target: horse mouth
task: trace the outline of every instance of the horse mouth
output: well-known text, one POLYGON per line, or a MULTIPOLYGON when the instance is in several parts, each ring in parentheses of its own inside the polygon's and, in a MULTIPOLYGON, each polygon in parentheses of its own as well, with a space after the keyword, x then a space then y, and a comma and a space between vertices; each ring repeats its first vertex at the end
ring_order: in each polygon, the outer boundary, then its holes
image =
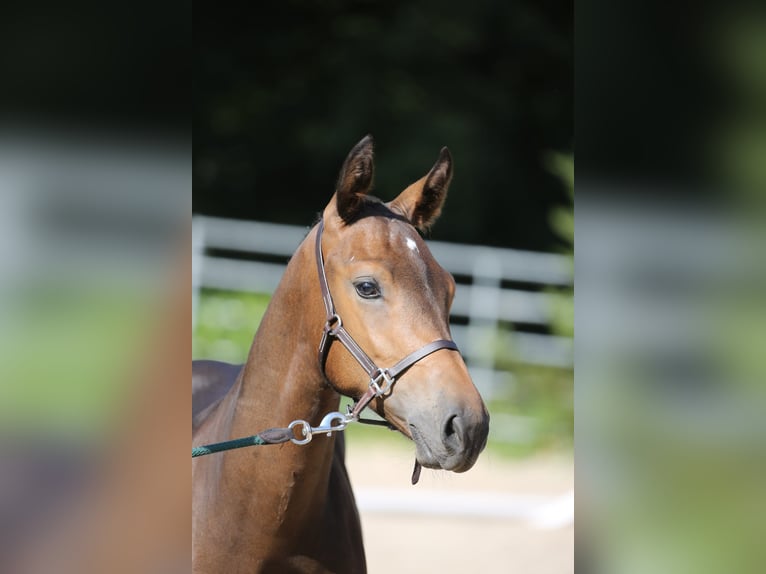
POLYGON ((443 467, 424 436, 416 426, 409 423, 409 427, 412 439, 416 446, 416 459, 423 467, 433 469, 443 469, 443 467))

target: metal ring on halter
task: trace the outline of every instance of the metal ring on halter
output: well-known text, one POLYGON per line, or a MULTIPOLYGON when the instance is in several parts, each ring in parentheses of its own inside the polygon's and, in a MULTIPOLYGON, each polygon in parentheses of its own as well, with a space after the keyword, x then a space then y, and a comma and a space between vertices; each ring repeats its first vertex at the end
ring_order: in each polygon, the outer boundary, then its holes
POLYGON ((288 425, 289 430, 293 430, 295 426, 300 426, 303 434, 305 438, 301 439, 295 438, 294 437, 290 439, 294 444, 299 445, 303 445, 307 444, 312 441, 313 436, 311 427, 307 421, 301 420, 295 420, 288 425))
POLYGON ((386 394, 391 388, 395 381, 395 378, 391 377, 386 369, 379 369, 377 373, 371 377, 370 386, 375 390, 376 396, 380 397, 386 394), (383 386, 379 384, 381 380, 385 382, 383 386))
POLYGON ((340 316, 336 313, 335 313, 327 319, 324 329, 330 335, 335 336, 340 328, 342 328, 342 320, 340 316))

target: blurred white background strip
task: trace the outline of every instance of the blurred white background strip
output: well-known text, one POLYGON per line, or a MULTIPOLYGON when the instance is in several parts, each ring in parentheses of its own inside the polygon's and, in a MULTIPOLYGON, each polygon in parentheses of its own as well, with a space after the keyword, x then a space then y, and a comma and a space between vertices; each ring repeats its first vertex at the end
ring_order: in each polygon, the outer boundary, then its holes
POLYGON ((416 488, 399 489, 361 487, 354 490, 360 513, 376 513, 419 516, 443 516, 490 519, 513 519, 528 522, 532 527, 542 529, 560 528, 573 524, 574 518, 574 492, 570 491, 559 496, 527 494, 522 495, 503 492, 471 491, 441 491, 416 488))

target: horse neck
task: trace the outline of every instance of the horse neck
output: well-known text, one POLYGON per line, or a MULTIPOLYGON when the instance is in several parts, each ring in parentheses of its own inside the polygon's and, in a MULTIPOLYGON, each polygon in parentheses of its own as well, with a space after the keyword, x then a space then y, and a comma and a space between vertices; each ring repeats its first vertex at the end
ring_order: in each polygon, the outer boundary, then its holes
POLYGON ((241 378, 232 430, 236 431, 240 423, 246 424, 241 430, 247 433, 255 428, 285 426, 295 419, 304 419, 316 426, 325 413, 338 408, 339 396, 325 381, 317 359, 317 350, 322 331, 324 316, 313 251, 315 230, 301 244, 288 265, 281 281, 273 296, 252 344, 241 378))
MULTIPOLYGON (((336 437, 316 436, 306 445, 286 444, 252 447, 209 457, 196 463, 197 481, 196 517, 206 528, 205 539, 201 538, 196 552, 199 560, 209 560, 210 568, 199 571, 259 571, 267 559, 315 552, 316 548, 305 548, 317 540, 314 529, 338 499, 331 486, 336 437), (229 565, 222 568, 219 560, 229 565)), ((316 356, 325 316, 313 252, 313 230, 294 254, 272 299, 254 339, 247 361, 236 383, 218 406, 206 430, 218 440, 248 436, 267 428, 285 427, 293 420, 302 419, 317 427, 324 414, 338 409, 340 397, 325 381, 316 356)))

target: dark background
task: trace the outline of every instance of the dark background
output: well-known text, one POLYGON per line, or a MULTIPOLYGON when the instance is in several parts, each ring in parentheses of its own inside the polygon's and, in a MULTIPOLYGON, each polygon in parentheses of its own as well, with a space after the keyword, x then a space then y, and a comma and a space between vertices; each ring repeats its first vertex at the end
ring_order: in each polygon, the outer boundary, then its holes
POLYGON ((4 2, 0 26, 0 131, 3 136, 20 132, 37 132, 40 140, 51 134, 108 139, 131 138, 154 143, 159 140, 185 144, 190 137, 192 56, 192 13, 190 4, 182 0, 162 1, 134 0, 129 3, 107 4, 93 0, 66 2, 8 0, 4 2))
POLYGON ((573 152, 573 16, 571 2, 526 0, 516 2, 427 0, 416 2, 284 2, 260 5, 253 13, 206 3, 194 4, 194 213, 308 225, 331 196, 341 163, 351 147, 368 132, 376 141, 376 193, 386 201, 429 170, 443 145, 449 146, 455 160, 455 176, 444 214, 432 232, 432 238, 541 250, 565 248, 547 221, 553 206, 571 204, 566 188, 548 167, 550 152, 573 152))

